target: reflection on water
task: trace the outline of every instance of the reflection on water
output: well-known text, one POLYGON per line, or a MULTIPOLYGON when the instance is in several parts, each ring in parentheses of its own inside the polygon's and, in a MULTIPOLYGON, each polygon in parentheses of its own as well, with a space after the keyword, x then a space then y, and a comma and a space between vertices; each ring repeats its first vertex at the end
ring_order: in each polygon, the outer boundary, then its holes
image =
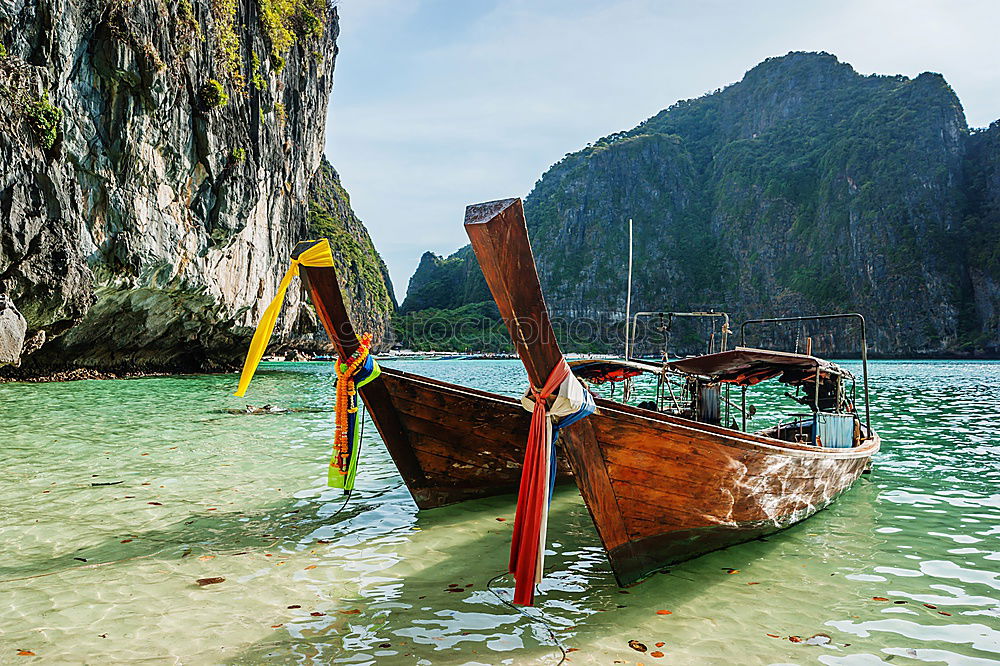
MULTIPOLYGON (((544 630, 500 603, 484 585, 505 566, 513 515, 513 497, 493 498, 418 514, 370 423, 357 492, 341 514, 342 494, 323 485, 334 425, 329 410, 260 416, 226 414, 244 402, 231 396, 234 376, 193 376, 119 381, 0 385, 0 419, 6 482, 0 488, 4 604, 0 606, 0 663, 16 660, 19 651, 32 652, 46 663, 136 661, 183 663, 555 663, 559 656, 544 630), (196 580, 222 577, 223 582, 198 586, 196 580)), ((557 490, 551 517, 547 576, 534 610, 554 628, 574 663, 912 663, 985 664, 1000 659, 1000 444, 993 430, 1000 393, 1000 363, 876 362, 872 366, 873 422, 884 440, 874 471, 829 509, 781 534, 699 558, 624 591, 616 588, 585 508, 572 485, 557 490), (629 639, 645 644, 645 655, 628 647, 629 639)), ((250 391, 253 403, 328 409, 333 401, 334 377, 328 364, 267 365, 250 391)), ((518 362, 398 362, 399 368, 514 395, 525 385, 518 362)), ((781 409, 779 389, 762 387, 753 397, 760 409, 781 409)))

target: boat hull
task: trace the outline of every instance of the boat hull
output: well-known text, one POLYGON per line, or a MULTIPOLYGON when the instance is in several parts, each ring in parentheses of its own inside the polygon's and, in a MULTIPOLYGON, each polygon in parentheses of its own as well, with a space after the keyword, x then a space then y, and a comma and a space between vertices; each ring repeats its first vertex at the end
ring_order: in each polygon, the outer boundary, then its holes
MULTIPOLYGON (((821 509, 850 486, 867 467, 880 442, 872 435, 850 450, 795 444, 599 400, 597 413, 562 430, 560 441, 619 583, 627 586, 663 566, 788 527, 821 509)), ((493 298, 533 386, 543 386, 553 371, 565 362, 552 327, 530 245, 522 203, 517 198, 475 204, 466 209, 465 228, 493 298)))
MULTIPOLYGON (((581 487, 618 583, 625 587, 666 566, 785 529, 827 506, 859 478, 880 446, 877 435, 855 449, 826 449, 792 444, 599 400, 597 414, 562 431, 560 442, 575 442, 587 421, 599 454, 600 468, 574 469, 573 449, 560 447, 558 462, 561 478, 607 476, 611 490, 611 502, 595 501, 590 487, 581 487), (613 524, 622 524, 624 535, 617 543, 604 538, 613 524)), ((407 433, 409 452, 418 463, 421 478, 403 476, 414 499, 422 510, 517 491, 530 417, 516 399, 384 367, 381 379, 388 401, 370 405, 373 416, 390 408, 407 433)))
POLYGON ((626 586, 665 566, 784 529, 826 507, 858 479, 879 447, 877 435, 854 449, 838 450, 792 445, 747 433, 740 433, 601 401, 600 412, 591 425, 612 486, 619 515, 603 518, 607 520, 621 519, 628 541, 620 544, 606 544, 608 557, 619 583, 626 586))
MULTIPOLYGON (((561 431, 558 464, 561 477, 573 477, 591 514, 617 581, 626 586, 665 566, 788 527, 826 506, 858 478, 879 446, 875 435, 853 449, 827 449, 793 444, 601 400, 595 414, 561 431)), ((372 419, 418 507, 428 509, 466 500, 514 492, 518 487, 531 417, 518 400, 384 367, 382 374, 359 391, 372 419)), ((333 268, 301 267, 317 313, 342 358, 355 354, 358 342, 333 268)), ((532 382, 543 383, 548 360, 539 358, 529 368, 532 382)), ((540 319, 534 330, 547 330, 547 320, 540 319)), ((561 357, 556 346, 550 356, 561 357)), ((528 330, 529 319, 518 331, 528 330)))
MULTIPOLYGON (((518 486, 531 415, 513 398, 459 386, 384 367, 380 379, 385 389, 390 404, 376 404, 362 392, 374 420, 390 408, 408 435, 406 445, 420 468, 420 477, 403 478, 419 508, 429 509, 475 498, 516 492, 518 486)), ((563 478, 571 475, 566 460, 558 460, 558 471, 563 478)))

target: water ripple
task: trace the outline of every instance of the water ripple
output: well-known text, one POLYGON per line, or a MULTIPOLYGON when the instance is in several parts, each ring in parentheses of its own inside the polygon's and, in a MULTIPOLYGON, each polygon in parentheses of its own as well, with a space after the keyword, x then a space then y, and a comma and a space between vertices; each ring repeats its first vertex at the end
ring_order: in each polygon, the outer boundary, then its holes
MULTIPOLYGON (((272 417, 226 414, 244 402, 232 397, 233 376, 195 376, 62 384, 0 385, 0 437, 8 483, 0 487, 4 549, 0 570, 6 603, 0 606, 0 662, 12 661, 17 650, 31 650, 49 664, 87 661, 173 663, 555 663, 558 655, 544 627, 513 612, 485 588, 485 582, 506 567, 514 498, 491 498, 419 514, 369 423, 358 488, 342 514, 343 494, 324 485, 331 436, 334 377, 329 363, 265 364, 251 392, 253 402, 311 409, 272 417), (223 577, 223 583, 199 586, 196 579, 223 577)), ((884 439, 873 473, 830 508, 784 533, 687 562, 625 591, 615 586, 586 509, 573 487, 560 487, 553 502, 547 574, 533 612, 548 621, 576 664, 644 661, 682 663, 764 663, 883 664, 891 660, 980 665, 1000 660, 1000 492, 1000 446, 988 420, 1000 398, 1000 364, 971 362, 873 362, 872 367, 873 422, 884 439), (649 646, 646 656, 627 647, 629 639, 649 646)), ((401 363, 408 370, 517 396, 525 382, 518 362, 458 362, 401 363)), ((751 394, 762 418, 781 401, 781 388, 761 386, 751 394)), ((510 581, 502 581, 497 592, 510 598, 510 581)), ((637 394, 652 396, 653 384, 643 384, 637 394)))

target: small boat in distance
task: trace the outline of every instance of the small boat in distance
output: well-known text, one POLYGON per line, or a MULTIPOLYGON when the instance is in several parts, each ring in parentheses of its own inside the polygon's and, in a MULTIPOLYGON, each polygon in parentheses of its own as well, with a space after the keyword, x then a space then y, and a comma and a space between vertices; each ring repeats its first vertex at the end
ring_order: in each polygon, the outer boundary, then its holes
MULTIPOLYGON (((740 347, 658 365, 634 361, 582 360, 571 364, 577 377, 597 383, 610 376, 629 377, 649 372, 666 379, 681 379, 685 391, 665 406, 662 394, 651 404, 636 406, 597 399, 597 412, 560 432, 559 442, 598 531, 618 583, 626 586, 667 565, 784 529, 824 508, 857 480, 881 445, 867 415, 867 362, 864 366, 865 416, 863 423, 856 409, 856 382, 848 371, 814 356, 740 347), (751 414, 745 399, 747 388, 773 376, 802 392, 797 402, 810 410, 762 432, 747 432, 746 423, 751 414), (731 385, 743 392, 740 408, 723 399, 731 385), (740 410, 742 427, 722 417, 732 409, 740 410)), ((542 295, 520 199, 507 199, 467 207, 465 227, 488 285, 527 372, 531 387, 542 387, 564 361, 542 295)))

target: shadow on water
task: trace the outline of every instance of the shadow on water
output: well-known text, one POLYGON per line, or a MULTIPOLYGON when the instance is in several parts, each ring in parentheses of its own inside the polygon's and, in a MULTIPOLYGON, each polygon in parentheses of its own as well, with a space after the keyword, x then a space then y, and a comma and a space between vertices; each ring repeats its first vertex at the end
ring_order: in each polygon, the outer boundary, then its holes
MULTIPOLYGON (((393 663, 398 659, 426 658, 435 663, 497 663, 502 660, 556 662, 559 655, 541 621, 549 624, 565 647, 578 649, 577 662, 588 652, 588 636, 619 637, 621 657, 637 656, 626 645, 630 638, 648 639, 650 651, 656 649, 643 628, 630 632, 627 628, 643 626, 658 610, 683 607, 732 580, 726 570, 741 569, 770 556, 782 539, 806 526, 797 526, 775 535, 713 553, 654 575, 630 589, 617 588, 589 515, 574 486, 559 489, 550 514, 548 573, 539 588, 538 606, 525 612, 542 620, 531 621, 502 603, 485 584, 507 567, 515 497, 488 498, 420 513, 408 538, 404 553, 375 585, 359 586, 355 597, 342 600, 342 606, 316 618, 299 609, 269 638, 242 649, 232 663, 266 661, 318 663, 341 658, 356 663, 393 663)), ((513 581, 505 577, 493 588, 505 599, 511 599, 513 581)), ((662 641, 670 634, 664 628, 662 641)))
MULTIPOLYGON (((78 569, 91 569, 128 561, 156 557, 162 558, 191 557, 203 555, 236 555, 282 544, 291 545, 309 540, 312 534, 328 525, 331 511, 344 503, 339 491, 329 491, 323 497, 333 496, 328 502, 316 502, 290 497, 250 511, 230 511, 218 510, 206 515, 203 510, 189 515, 164 528, 128 530, 104 538, 100 543, 68 549, 51 557, 21 557, 15 566, 5 562, 0 568, 0 582, 38 578, 78 569)), ((368 505, 378 502, 386 492, 370 493, 356 492, 335 520, 348 521, 367 510, 368 505)), ((138 492, 142 490, 123 484, 114 487, 119 492, 138 492)))

